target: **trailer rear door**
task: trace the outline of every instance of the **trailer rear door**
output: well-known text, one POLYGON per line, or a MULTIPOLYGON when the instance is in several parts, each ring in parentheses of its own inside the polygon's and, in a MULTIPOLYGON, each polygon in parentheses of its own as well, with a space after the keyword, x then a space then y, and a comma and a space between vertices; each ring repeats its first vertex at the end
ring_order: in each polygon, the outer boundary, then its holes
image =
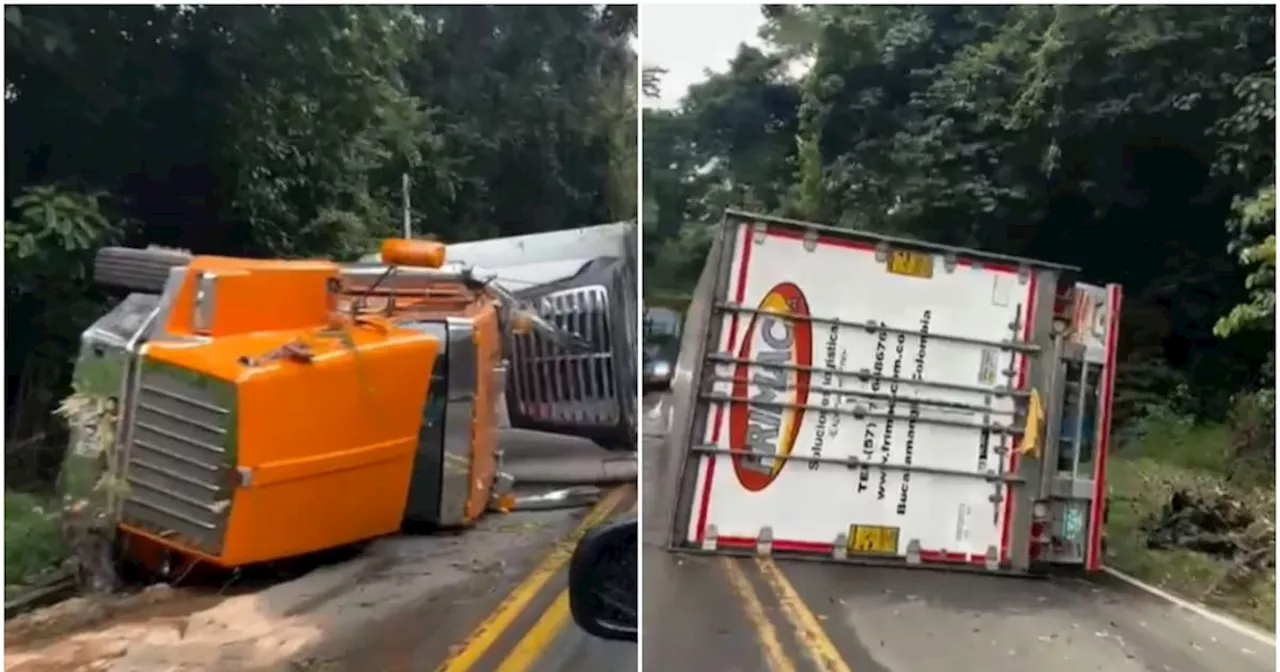
POLYGON ((1014 492, 1020 481, 1014 447, 1024 425, 1029 366, 1040 348, 1033 343, 1036 328, 1048 332, 1049 319, 1036 320, 1036 304, 1052 297, 1057 271, 989 259, 982 261, 945 249, 774 220, 730 216, 719 245, 718 275, 702 359, 694 386, 697 399, 688 428, 687 505, 677 507, 676 544, 717 550, 738 548, 913 562, 959 562, 996 568, 1010 555, 1014 492))

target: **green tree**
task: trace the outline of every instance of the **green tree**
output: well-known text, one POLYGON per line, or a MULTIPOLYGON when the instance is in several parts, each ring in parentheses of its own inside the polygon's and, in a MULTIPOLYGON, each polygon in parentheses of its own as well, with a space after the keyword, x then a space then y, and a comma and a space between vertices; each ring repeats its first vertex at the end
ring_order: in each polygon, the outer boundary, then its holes
POLYGON ((37 325, 9 341, 6 389, 10 439, 57 432, 49 413, 64 393, 79 333, 107 304, 85 281, 94 250, 105 244, 162 245, 206 253, 259 256, 351 258, 374 248, 378 238, 399 232, 401 175, 410 174, 416 231, 454 240, 582 226, 636 216, 636 109, 635 6, 315 6, 149 5, 129 6, 25 5, 6 8, 6 166, 9 323, 37 325))
POLYGON ((1274 11, 1256 6, 850 6, 765 6, 764 49, 744 48, 730 68, 692 87, 679 110, 645 117, 646 190, 661 223, 654 246, 691 238, 684 223, 727 204, 806 217, 820 221, 1079 265, 1087 282, 1121 282, 1127 291, 1123 353, 1129 369, 1119 411, 1137 409, 1144 399, 1170 399, 1184 385, 1187 411, 1221 416, 1230 396, 1220 391, 1265 384, 1260 373, 1274 334, 1270 235, 1274 235, 1274 11), (656 175, 648 159, 679 149, 691 158, 664 163, 656 175), (805 73, 797 83, 785 76, 801 66, 805 73))

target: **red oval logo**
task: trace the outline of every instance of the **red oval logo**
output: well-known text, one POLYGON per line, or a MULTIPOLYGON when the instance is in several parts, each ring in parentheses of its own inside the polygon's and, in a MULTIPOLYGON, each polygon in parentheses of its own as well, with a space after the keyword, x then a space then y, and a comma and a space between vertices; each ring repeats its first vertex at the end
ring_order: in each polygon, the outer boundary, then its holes
MULTIPOLYGON (((732 403, 730 411, 729 441, 735 473, 743 487, 752 492, 764 490, 778 477, 794 447, 804 415, 803 405, 807 403, 811 373, 794 367, 809 368, 812 360, 812 324, 807 319, 793 321, 779 315, 756 313, 747 326, 737 358, 744 361, 736 365, 733 376, 732 397, 748 401, 732 403)), ((794 283, 780 283, 771 289, 759 303, 759 310, 805 318, 810 314, 805 296, 794 283)))

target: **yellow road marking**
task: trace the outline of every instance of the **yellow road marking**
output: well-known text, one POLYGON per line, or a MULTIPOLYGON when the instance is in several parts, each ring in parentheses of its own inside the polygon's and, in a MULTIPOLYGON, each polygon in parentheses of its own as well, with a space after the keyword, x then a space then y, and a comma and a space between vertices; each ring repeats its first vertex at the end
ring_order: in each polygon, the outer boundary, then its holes
POLYGON ((568 589, 562 589, 558 596, 518 643, 498 668, 496 672, 525 672, 533 667, 562 630, 570 617, 568 589))
POLYGON ((763 606, 754 589, 734 558, 721 557, 721 564, 734 591, 744 603, 747 619, 754 627, 768 667, 771 672, 795 672, 795 667, 785 652, 778 638, 776 630, 764 611, 763 606))
POLYGON ((799 594, 778 568, 772 559, 756 557, 755 561, 766 581, 779 599, 783 612, 794 628, 807 654, 819 669, 829 672, 852 672, 820 624, 818 619, 807 606, 799 594))
MULTIPOLYGON (((571 618, 568 588, 562 590, 516 645, 497 670, 497 672, 525 672, 533 667, 555 640, 571 618)), ((636 513, 638 502, 633 502, 625 515, 636 513)))
POLYGON ((454 651, 436 668, 436 672, 463 672, 471 669, 489 649, 502 633, 506 631, 544 586, 569 560, 577 543, 589 530, 610 515, 630 488, 623 486, 614 489, 600 501, 572 534, 558 542, 553 550, 467 637, 460 646, 454 651))

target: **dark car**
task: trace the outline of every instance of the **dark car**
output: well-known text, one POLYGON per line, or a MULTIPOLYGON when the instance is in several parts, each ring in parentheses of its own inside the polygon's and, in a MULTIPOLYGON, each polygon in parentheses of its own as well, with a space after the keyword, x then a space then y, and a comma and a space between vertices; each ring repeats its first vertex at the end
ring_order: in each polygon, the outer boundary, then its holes
POLYGON ((681 324, 681 315, 675 311, 667 308, 657 307, 645 308, 642 354, 642 379, 645 390, 661 390, 669 388, 673 371, 679 348, 681 324))
POLYGON ((673 364, 673 358, 666 356, 665 350, 670 350, 657 343, 646 343, 643 349, 642 376, 645 390, 664 390, 670 387, 673 364))

